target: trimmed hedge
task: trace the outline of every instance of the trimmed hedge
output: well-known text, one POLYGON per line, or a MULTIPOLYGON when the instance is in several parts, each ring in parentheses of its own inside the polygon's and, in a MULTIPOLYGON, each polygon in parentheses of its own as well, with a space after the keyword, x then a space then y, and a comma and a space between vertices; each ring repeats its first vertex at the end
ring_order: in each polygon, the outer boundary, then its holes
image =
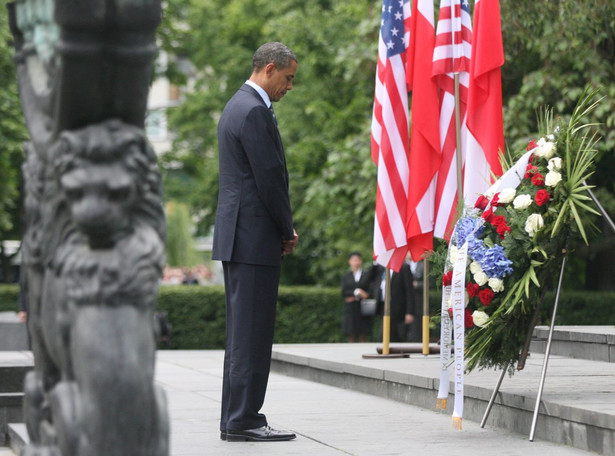
MULTIPOLYGON (((167 312, 169 321, 172 327, 170 349, 208 349, 223 348, 225 339, 225 299, 223 287, 177 286, 161 286, 158 302, 158 309, 167 312)), ((275 343, 340 342, 344 340, 341 331, 342 300, 340 290, 336 288, 298 287, 280 287, 275 334, 275 343)))
POLYGON ((11 311, 18 312, 19 308, 19 284, 0 284, 0 311, 11 311))
MULTIPOLYGON (((172 327, 170 349, 219 349, 224 347, 225 333, 225 307, 224 288, 182 285, 172 286, 161 286, 158 298, 158 310, 166 311, 172 327)), ((342 342, 346 340, 340 331, 343 305, 339 287, 280 287, 275 337, 275 343, 327 343, 342 342)), ((615 292, 562 291, 556 325, 615 325, 615 292)), ((18 284, 0 285, 0 311, 18 311, 18 284)), ((547 293, 539 324, 548 324, 555 293, 547 293)), ((430 294, 430 305, 431 315, 439 314, 440 292, 434 289, 430 294)), ((376 318, 373 341, 379 330, 380 319, 376 318)), ((438 340, 439 332, 436 328, 431 331, 432 340, 438 340)))

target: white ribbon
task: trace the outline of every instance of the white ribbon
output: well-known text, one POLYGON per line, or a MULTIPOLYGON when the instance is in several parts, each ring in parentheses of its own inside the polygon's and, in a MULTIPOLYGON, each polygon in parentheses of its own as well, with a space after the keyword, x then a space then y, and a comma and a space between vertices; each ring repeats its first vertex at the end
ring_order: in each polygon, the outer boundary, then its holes
POLYGON ((448 313, 448 302, 451 295, 451 286, 443 286, 441 310, 441 326, 440 349, 440 365, 441 367, 439 388, 436 407, 443 410, 447 408, 447 401, 449 390, 449 371, 452 343, 452 321, 448 313))
POLYGON ((461 422, 463 414, 464 386, 464 377, 465 363, 464 365, 465 335, 465 277, 467 265, 467 256, 468 244, 466 241, 459 251, 454 265, 451 289, 452 306, 453 310, 454 350, 454 386, 455 400, 453 416, 453 424, 457 429, 461 429, 461 422))

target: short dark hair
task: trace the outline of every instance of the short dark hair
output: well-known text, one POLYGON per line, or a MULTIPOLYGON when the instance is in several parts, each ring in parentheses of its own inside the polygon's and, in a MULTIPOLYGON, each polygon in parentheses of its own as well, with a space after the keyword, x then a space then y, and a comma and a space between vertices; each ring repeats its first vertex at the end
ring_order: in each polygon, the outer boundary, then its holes
POLYGON ((259 71, 264 68, 267 64, 272 63, 279 69, 287 68, 290 64, 291 60, 297 62, 297 56, 286 46, 279 42, 270 42, 262 45, 257 49, 253 56, 253 71, 259 71))
POLYGON ((348 260, 349 259, 354 256, 357 256, 362 259, 362 257, 361 253, 357 251, 355 251, 351 252, 348 256, 348 260))

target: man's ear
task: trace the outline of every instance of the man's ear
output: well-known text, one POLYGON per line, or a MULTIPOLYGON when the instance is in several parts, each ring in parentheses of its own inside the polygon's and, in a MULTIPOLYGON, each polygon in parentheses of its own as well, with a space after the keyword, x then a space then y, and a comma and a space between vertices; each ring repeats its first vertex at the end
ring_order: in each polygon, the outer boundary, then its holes
POLYGON ((273 73, 273 72, 276 68, 274 63, 268 63, 265 67, 265 73, 269 78, 273 73))

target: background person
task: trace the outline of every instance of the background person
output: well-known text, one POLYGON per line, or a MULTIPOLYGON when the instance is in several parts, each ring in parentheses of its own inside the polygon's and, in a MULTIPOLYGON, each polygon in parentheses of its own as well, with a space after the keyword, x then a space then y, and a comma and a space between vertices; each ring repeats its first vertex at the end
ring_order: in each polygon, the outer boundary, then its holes
POLYGON ((368 335, 372 334, 374 320, 374 316, 366 316, 361 314, 360 303, 361 299, 365 299, 370 297, 368 290, 370 289, 371 275, 362 269, 362 265, 363 261, 360 253, 355 251, 350 254, 348 258, 348 262, 350 270, 343 274, 341 281, 341 291, 344 298, 344 305, 342 319, 342 331, 344 335, 348 337, 348 342, 366 342, 368 335))

